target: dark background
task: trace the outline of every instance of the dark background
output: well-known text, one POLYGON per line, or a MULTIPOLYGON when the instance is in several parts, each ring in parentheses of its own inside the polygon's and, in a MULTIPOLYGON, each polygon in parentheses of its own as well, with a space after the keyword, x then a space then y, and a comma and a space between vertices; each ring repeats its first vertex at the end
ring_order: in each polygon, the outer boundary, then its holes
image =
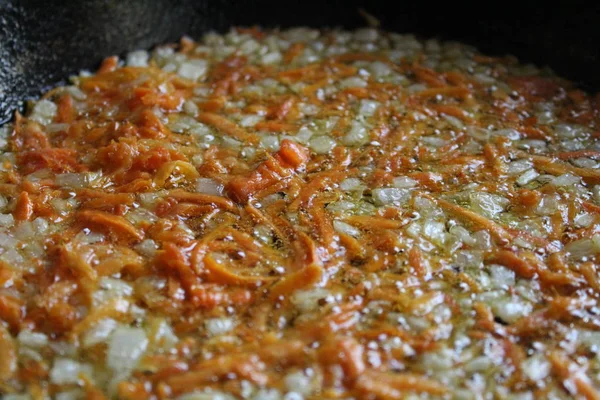
POLYGON ((315 27, 340 27, 353 28, 366 24, 358 11, 359 7, 380 19, 383 29, 401 32, 413 32, 425 37, 436 37, 459 40, 478 46, 484 52, 495 55, 514 54, 522 60, 552 67, 556 72, 577 82, 589 91, 600 91, 600 1, 544 2, 539 1, 503 2, 446 2, 438 6, 435 1, 332 0, 214 0, 210 1, 192 0, 86 0, 62 1, 0 0, 0 122, 9 118, 22 101, 39 95, 41 91, 61 81, 82 68, 94 68, 104 56, 123 53, 138 48, 148 48, 159 43, 178 40, 184 33, 196 37, 210 29, 224 31, 233 25, 260 25, 268 27, 307 25, 315 27))

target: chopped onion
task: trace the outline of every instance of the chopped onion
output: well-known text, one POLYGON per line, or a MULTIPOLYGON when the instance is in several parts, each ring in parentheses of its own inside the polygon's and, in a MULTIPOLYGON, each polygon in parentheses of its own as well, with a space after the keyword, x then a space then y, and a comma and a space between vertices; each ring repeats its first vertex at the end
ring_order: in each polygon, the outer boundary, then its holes
POLYGON ((0 227, 9 228, 13 226, 14 224, 14 218, 12 214, 0 214, 0 227))
POLYGON ((51 123, 55 116, 57 112, 57 105, 51 101, 46 99, 44 99, 37 102, 34 107, 32 113, 29 117, 29 119, 44 125, 51 123))
POLYGON ((251 115, 247 115, 242 117, 239 122, 240 126, 247 127, 252 127, 264 119, 264 117, 260 115, 253 114, 251 115))
POLYGON ((17 339, 21 345, 33 348, 40 348, 46 346, 48 343, 48 338, 45 334, 37 332, 33 332, 29 330, 22 330, 17 337, 17 339))
POLYGON ((581 179, 581 178, 578 177, 569 173, 565 174, 564 174, 557 177, 552 180, 551 184, 557 187, 569 187, 574 185, 580 183, 581 179))
POLYGON ((539 382, 543 380, 549 375, 551 368, 550 363, 545 359, 543 355, 538 353, 533 355, 522 362, 521 367, 524 373, 531 381, 535 383, 539 382))
POLYGON ((472 236, 474 240, 473 246, 478 249, 483 250, 487 250, 491 248, 491 236, 488 231, 482 230, 481 231, 475 232, 472 236))
POLYGON ((393 187, 398 188, 412 188, 418 185, 417 181, 409 177, 403 176, 399 177, 397 177, 393 179, 393 184, 392 182, 393 187))
POLYGON ((272 135, 265 135, 261 137, 260 141, 260 145, 264 148, 271 151, 275 151, 279 150, 280 146, 280 142, 278 136, 272 135))
POLYGON ((88 186, 89 182, 88 174, 84 173, 66 173, 62 174, 56 174, 55 181, 58 186, 77 189, 78 188, 82 188, 88 186))
POLYGON ((188 115, 192 117, 196 117, 199 111, 199 109, 197 105, 194 101, 188 100, 184 102, 183 107, 183 111, 188 115))
MULTIPOLYGON (((505 137, 511 140, 519 140, 521 137, 521 133, 514 129, 502 129, 494 131, 494 135, 501 136, 505 137)), ((545 147, 545 142, 541 141, 538 142, 542 142, 545 147)))
POLYGON ((574 218, 574 223, 577 227, 584 228, 591 226, 595 219, 594 215, 589 213, 581 213, 574 218))
POLYGON ((16 239, 24 241, 29 240, 39 233, 35 231, 31 222, 27 221, 23 221, 17 225, 13 232, 16 239))
POLYGON ((392 73, 392 71, 391 67, 387 64, 380 61, 376 61, 372 63, 371 64, 369 70, 376 79, 379 79, 388 76, 392 73))
POLYGON ((309 143, 309 147, 317 154, 327 154, 336 146, 336 142, 331 137, 327 136, 315 136, 317 137, 312 137, 309 143))
POLYGON ((82 341, 83 347, 89 347, 94 345, 98 343, 102 343, 107 341, 113 331, 117 328, 118 324, 114 319, 108 318, 104 318, 99 321, 83 335, 82 341))
POLYGON ((195 188, 198 193, 208 194, 210 195, 221 196, 223 195, 224 185, 212 179, 208 178, 198 178, 195 182, 195 188))
POLYGON ((154 337, 154 343, 159 345, 160 348, 167 350, 173 348, 177 343, 179 339, 178 338, 173 331, 172 327, 165 320, 161 320, 159 325, 154 337))
POLYGON ((461 226, 457 225, 453 226, 449 229, 450 234, 454 235, 464 243, 468 245, 473 245, 475 244, 475 240, 471 237, 471 235, 468 230, 461 226))
POLYGON ((137 50, 128 53, 126 57, 126 63, 128 66, 139 67, 147 67, 149 59, 149 53, 144 50, 137 50))
POLYGON ((148 340, 143 330, 139 328, 118 327, 113 333, 108 344, 107 357, 107 364, 116 374, 125 373, 129 373, 136 365, 148 346, 148 340))
POLYGON ((594 160, 589 158, 583 157, 582 157, 571 160, 571 163, 576 166, 582 168, 592 168, 590 169, 598 168, 599 164, 594 160))
POLYGON ((373 200, 375 204, 379 206, 395 204, 393 205, 400 205, 406 203, 410 199, 411 195, 411 191, 407 189, 393 188, 378 188, 371 191, 373 200))
POLYGON ((521 318, 530 314, 533 309, 533 307, 529 304, 515 298, 513 299, 498 299, 490 304, 491 307, 494 313, 504 321, 509 323, 513 323, 517 321, 521 318))
POLYGON ((212 336, 216 336, 224 334, 232 330, 235 326, 234 321, 230 318, 216 318, 212 319, 205 320, 205 326, 208 332, 212 336))
POLYGON ((532 168, 534 164, 530 161, 525 159, 520 159, 522 160, 518 160, 508 163, 507 165, 506 172, 510 175, 516 175, 528 170, 532 168))
POLYGON ((552 215, 559 210, 559 203, 554 195, 544 195, 541 200, 535 211, 539 215, 552 215))
POLYGON ((54 362, 53 366, 50 372, 50 381, 55 384, 61 385, 78 383, 80 374, 89 377, 91 377, 93 370, 91 366, 87 364, 83 364, 70 359, 62 358, 57 358, 54 362))
POLYGON ((504 211, 506 207, 510 204, 510 200, 502 196, 483 192, 477 192, 475 193, 470 193, 469 196, 472 208, 476 212, 490 218, 494 218, 504 211))
POLYGON ((368 116, 372 116, 380 105, 380 103, 376 101, 366 99, 362 99, 360 103, 359 111, 359 115, 368 116))
POLYGON ((569 258, 576 260, 585 261, 599 252, 600 248, 594 240, 585 238, 568 243, 565 247, 565 250, 568 254, 569 258))
POLYGON ((261 60, 262 64, 274 64, 282 62, 283 57, 280 51, 275 51, 266 54, 262 56, 261 60))
POLYGON ((178 400, 236 400, 236 397, 226 393, 218 391, 215 391, 211 389, 207 389, 201 392, 199 391, 195 391, 190 393, 184 394, 176 398, 178 400))
POLYGON ((363 88, 367 86, 367 82, 361 78, 359 77, 350 77, 344 79, 340 81, 340 87, 343 88, 349 88, 358 87, 363 88))
POLYGON ((158 246, 154 240, 150 239, 145 239, 134 247, 136 251, 144 256, 149 257, 153 257, 156 253, 158 246))
POLYGON ((324 299, 331 295, 329 291, 323 288, 312 288, 314 289, 302 290, 298 290, 294 292, 291 298, 291 302, 302 312, 309 312, 314 310, 319 307, 319 300, 324 299))
POLYGON ((361 122, 357 121, 353 121, 351 125, 350 131, 343 137, 342 141, 345 145, 350 146, 360 146, 366 144, 369 140, 369 135, 367 129, 361 122))
POLYGON ((333 226, 336 232, 349 235, 354 237, 358 237, 360 234, 360 230, 359 230, 353 226, 339 220, 334 220, 333 222, 333 226))
POLYGON ((515 285, 515 272, 505 267, 500 265, 494 264, 490 265, 491 285, 495 288, 507 289, 515 285))
POLYGON ((360 28, 362 29, 357 29, 354 33, 354 37, 357 41, 364 42, 374 42, 378 37, 378 32, 376 29, 372 28, 360 28))
POLYGON ((208 62, 203 59, 194 59, 189 61, 182 63, 178 69, 177 72, 181 77, 195 81, 202 77, 206 74, 208 67, 208 62))
POLYGON ((302 395, 309 395, 312 391, 310 378, 305 375, 302 371, 297 371, 287 374, 284 378, 284 383, 288 391, 298 393, 302 395))
POLYGON ((340 188, 344 191, 353 191, 364 190, 365 187, 360 179, 356 178, 346 178, 345 180, 340 183, 340 188))
POLYGON ((539 174, 536 170, 532 169, 525 171, 521 176, 520 175, 516 181, 516 185, 522 186, 526 185, 537 178, 539 174))

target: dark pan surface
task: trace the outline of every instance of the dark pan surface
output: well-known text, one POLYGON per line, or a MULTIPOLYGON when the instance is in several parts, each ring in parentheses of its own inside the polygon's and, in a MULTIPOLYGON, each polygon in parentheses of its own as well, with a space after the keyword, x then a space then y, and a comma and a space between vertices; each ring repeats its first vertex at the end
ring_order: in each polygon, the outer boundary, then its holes
POLYGON ((0 0, 0 122, 7 120, 22 101, 39 95, 42 90, 56 84, 82 68, 94 68, 103 57, 178 39, 185 34, 196 37, 211 29, 222 31, 233 25, 261 25, 267 27, 306 25, 317 27, 356 27, 366 24, 357 9, 361 8, 380 19, 383 29, 457 40, 476 45, 484 52, 497 55, 514 54, 522 60, 550 66, 561 75, 574 80, 588 90, 597 91, 600 87, 600 3, 595 1, 563 2, 555 4, 526 0, 511 6, 504 2, 480 2, 477 7, 461 2, 446 2, 443 6, 427 1, 337 0, 214 0, 210 1, 128 0, 56 1, 0 0))

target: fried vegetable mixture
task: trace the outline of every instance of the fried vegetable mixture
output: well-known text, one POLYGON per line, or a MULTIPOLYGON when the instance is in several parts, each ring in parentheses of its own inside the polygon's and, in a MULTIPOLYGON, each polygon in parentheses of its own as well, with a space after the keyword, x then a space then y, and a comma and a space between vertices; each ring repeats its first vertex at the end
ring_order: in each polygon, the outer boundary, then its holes
POLYGON ((107 58, 96 72, 71 77, 71 85, 51 90, 0 130, 0 392, 5 400, 52 399, 306 400, 313 399, 600 399, 600 347, 600 101, 551 73, 508 57, 488 57, 467 46, 370 29, 321 31, 302 28, 279 31, 240 28, 223 35, 210 32, 197 42, 185 37, 179 44, 107 58))

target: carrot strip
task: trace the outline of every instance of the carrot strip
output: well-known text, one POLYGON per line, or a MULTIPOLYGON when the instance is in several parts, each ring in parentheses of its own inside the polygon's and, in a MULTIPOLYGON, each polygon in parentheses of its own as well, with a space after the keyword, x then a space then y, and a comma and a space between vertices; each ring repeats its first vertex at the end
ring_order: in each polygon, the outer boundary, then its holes
POLYGON ((561 175, 567 173, 571 173, 580 177, 587 183, 592 184, 596 184, 600 183, 600 171, 592 169, 576 167, 566 163, 558 161, 549 157, 536 155, 532 155, 525 153, 519 153, 524 157, 531 158, 535 166, 539 169, 547 173, 555 175, 561 175))
POLYGON ((201 122, 211 126, 225 134, 239 140, 255 144, 257 143, 258 139, 255 135, 248 132, 238 125, 226 118, 218 114, 207 112, 202 112, 198 114, 197 119, 201 122))
POLYGON ((33 213, 33 204, 27 192, 23 191, 19 196, 17 200, 13 214, 15 220, 20 221, 24 221, 28 220, 32 217, 33 213))
POLYGON ((181 393, 193 390, 200 385, 212 382, 216 379, 220 379, 229 374, 235 374, 240 378, 250 381, 259 385, 264 385, 268 380, 267 376, 263 373, 264 363, 256 362, 258 357, 251 355, 239 354, 221 356, 205 361, 195 366, 193 371, 188 372, 168 378, 166 382, 174 393, 181 393))
POLYGON ((334 364, 339 365, 344 373, 345 380, 349 382, 353 382, 365 371, 366 367, 363 358, 363 347, 353 338, 342 338, 337 340, 333 340, 321 347, 319 354, 319 358, 322 364, 329 365, 334 364))
POLYGON ((273 277, 257 276, 245 276, 237 274, 226 268, 223 264, 219 263, 209 254, 204 257, 203 263, 207 273, 206 279, 211 282, 222 284, 249 287, 259 287, 265 283, 272 281, 277 278, 273 277))
POLYGON ((516 254, 508 250, 498 250, 493 256, 490 261, 503 265, 508 268, 512 270, 520 276, 529 279, 533 277, 537 271, 536 267, 527 262, 526 260, 520 257, 516 254))
POLYGON ((254 194, 278 182, 291 176, 297 170, 303 167, 308 159, 308 151, 302 146, 287 139, 282 141, 280 149, 274 157, 268 159, 261 164, 247 177, 238 177, 234 178, 227 184, 226 189, 231 198, 238 203, 246 203, 254 194))
POLYGON ((571 151, 554 153, 553 156, 558 158, 562 160, 568 160, 576 158, 585 157, 596 159, 600 158, 600 151, 594 150, 586 149, 584 150, 571 151))
POLYGON ((76 113, 71 95, 67 94, 63 94, 60 98, 57 105, 57 109, 56 122, 59 123, 68 123, 72 122, 75 117, 76 113))
POLYGON ((436 199, 430 196, 425 196, 435 202, 443 209, 465 219, 471 223, 489 231, 496 240, 502 244, 505 244, 511 241, 514 237, 507 230, 493 221, 474 212, 466 209, 458 205, 442 199, 436 199))
POLYGON ((415 97, 424 99, 431 98, 438 96, 455 97, 459 99, 465 99, 471 97, 471 92, 469 89, 462 87, 450 87, 436 87, 428 89, 423 90, 414 94, 415 97))
POLYGON ((192 179, 197 178, 200 176, 198 172, 194 166, 187 162, 179 160, 165 163, 158 170, 154 178, 154 185, 159 188, 164 186, 169 177, 176 171, 180 172, 188 179, 192 179))
POLYGON ((447 388, 441 384, 437 382, 420 375, 408 373, 398 373, 392 374, 371 370, 367 370, 357 379, 355 387, 366 395, 375 395, 378 399, 385 400, 393 400, 405 398, 407 392, 426 393, 434 395, 442 395, 447 393, 447 388))
POLYGON ((456 106, 451 105, 439 104, 434 104, 426 106, 438 112, 439 113, 458 118, 459 119, 467 123, 472 123, 473 121, 472 117, 463 109, 456 106))
POLYGON ((128 221, 122 217, 105 212, 94 210, 82 210, 77 215, 82 222, 87 222, 102 228, 106 229, 120 237, 129 239, 142 240, 144 236, 144 234, 138 230, 128 221))
POLYGON ((315 263, 311 263, 300 270, 287 275, 271 287, 269 297, 273 300, 278 300, 285 296, 290 294, 296 290, 304 289, 317 283, 321 280, 323 273, 323 268, 315 263))
POLYGON ((405 224, 400 221, 393 220, 381 217, 374 216, 360 215, 355 215, 346 218, 345 221, 350 224, 359 226, 366 229, 397 229, 401 228, 405 224))
POLYGON ((428 267, 425 263, 423 259, 423 254, 417 246, 412 246, 408 252, 408 261, 409 265, 413 268, 417 276, 421 277, 421 278, 425 277, 428 273, 428 267))
POLYGON ((573 363, 563 351, 555 350, 549 354, 548 358, 556 375, 565 382, 572 382, 579 395, 588 400, 600 400, 600 393, 592 384, 587 376, 581 371, 577 365, 573 363))
POLYGON ((285 64, 289 64, 304 51, 305 47, 304 43, 299 42, 292 44, 284 54, 284 62, 285 64))
POLYGON ((102 62, 97 72, 99 74, 107 73, 108 72, 112 72, 117 68, 118 64, 118 56, 111 56, 106 58, 105 58, 102 62))
POLYGON ((0 323, 0 380, 5 382, 12 378, 17 370, 17 351, 16 346, 9 332, 0 323))
POLYGON ((278 121, 270 120, 272 121, 263 121, 259 122, 255 125, 255 129, 263 131, 271 132, 286 133, 293 133, 298 129, 295 125, 278 121))
POLYGON ((223 197, 219 196, 211 195, 200 193, 191 193, 180 189, 168 192, 168 197, 172 198, 178 201, 191 203, 203 205, 211 205, 231 211, 237 210, 237 208, 233 202, 223 197))

